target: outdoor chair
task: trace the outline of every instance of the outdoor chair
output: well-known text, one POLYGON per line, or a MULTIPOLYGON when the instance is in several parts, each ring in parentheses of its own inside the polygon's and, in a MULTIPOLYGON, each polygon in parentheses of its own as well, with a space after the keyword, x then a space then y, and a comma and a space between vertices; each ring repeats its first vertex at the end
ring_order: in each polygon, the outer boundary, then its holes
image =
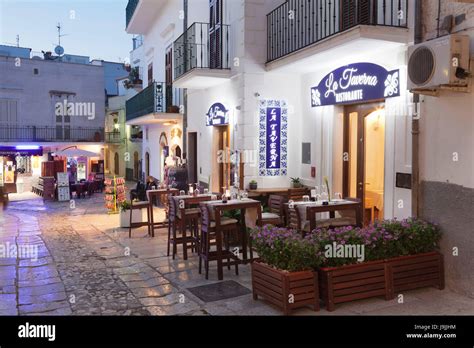
POLYGON ((191 223, 191 230, 198 231, 199 211, 188 209, 183 215, 180 211, 175 200, 171 194, 168 198, 169 205, 168 224, 168 245, 167 254, 169 257, 170 251, 170 246, 173 245, 172 256, 174 260, 177 253, 177 245, 183 245, 183 258, 187 261, 187 249, 197 249, 197 244, 198 242, 193 235, 187 237, 187 231, 186 224, 191 223), (178 238, 178 232, 182 236, 178 238))
MULTIPOLYGON (((211 251, 211 246, 215 245, 216 233, 216 222, 211 220, 211 215, 209 210, 209 206, 205 204, 200 204, 201 218, 201 230, 199 248, 199 274, 202 274, 202 263, 204 262, 206 280, 208 279, 209 271, 209 262, 218 260, 217 251, 211 251)), ((230 251, 230 233, 238 233, 239 229, 239 225, 237 219, 222 217, 220 221, 220 228, 223 235, 223 244, 226 250, 222 250, 221 259, 227 259, 222 263, 230 269, 232 265, 234 265, 236 275, 238 275, 238 265, 240 261, 236 255, 230 251)))
POLYGON ((303 187, 301 188, 292 188, 288 189, 288 201, 302 201, 304 196, 308 194, 308 192, 307 188, 303 187))
POLYGON ((152 228, 151 229, 150 216, 150 205, 148 201, 143 201, 135 202, 132 198, 130 206, 130 215, 129 234, 129 238, 131 238, 132 228, 139 228, 145 226, 149 227, 148 228, 148 235, 152 237, 154 237, 154 232, 152 228), (133 210, 141 210, 146 208, 147 212, 147 221, 143 222, 133 222, 133 210))
POLYGON ((261 224, 265 225, 266 224, 271 224, 277 226, 284 226, 284 202, 285 200, 283 196, 277 195, 270 195, 268 200, 268 204, 269 212, 263 212, 262 217, 261 224))

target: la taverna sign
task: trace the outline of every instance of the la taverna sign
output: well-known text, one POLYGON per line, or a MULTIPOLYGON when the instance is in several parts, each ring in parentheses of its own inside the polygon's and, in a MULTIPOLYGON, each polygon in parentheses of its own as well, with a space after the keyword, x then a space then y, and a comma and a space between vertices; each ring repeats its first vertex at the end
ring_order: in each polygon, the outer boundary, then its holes
POLYGON ((341 104, 347 104, 400 96, 400 87, 399 70, 388 71, 381 66, 371 63, 356 63, 341 67, 331 72, 323 78, 317 86, 311 88, 311 99, 312 107, 341 104))

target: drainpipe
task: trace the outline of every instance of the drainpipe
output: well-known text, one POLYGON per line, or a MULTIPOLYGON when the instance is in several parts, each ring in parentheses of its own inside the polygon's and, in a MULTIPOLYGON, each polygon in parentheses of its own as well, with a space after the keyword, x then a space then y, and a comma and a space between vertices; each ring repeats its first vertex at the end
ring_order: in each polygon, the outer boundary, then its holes
MULTIPOLYGON (((188 112, 187 93, 187 89, 183 89, 182 94, 182 102, 184 107, 183 118, 183 159, 186 158, 186 164, 188 159, 187 156, 187 120, 188 112)), ((183 24, 183 33, 187 31, 188 25, 188 0, 183 0, 183 9, 184 13, 183 24)), ((187 38, 184 34, 184 60, 186 65, 187 59, 187 38)), ((189 177, 189 172, 188 175, 189 177)))
MULTIPOLYGON (((412 119, 412 188, 411 192, 412 206, 412 217, 419 217, 420 211, 420 202, 419 195, 420 191, 419 170, 419 134, 420 130, 419 125, 420 110, 419 105, 419 94, 413 94, 413 106, 414 104, 412 119)), ((421 43, 423 39, 422 34, 422 0, 415 0, 415 16, 414 20, 415 44, 421 43)))

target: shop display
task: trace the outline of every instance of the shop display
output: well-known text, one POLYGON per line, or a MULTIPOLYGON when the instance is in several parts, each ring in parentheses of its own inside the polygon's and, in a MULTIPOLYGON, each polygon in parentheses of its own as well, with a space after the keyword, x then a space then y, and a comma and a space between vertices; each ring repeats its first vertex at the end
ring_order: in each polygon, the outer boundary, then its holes
POLYGON ((105 179, 105 183, 106 187, 105 192, 105 207, 109 210, 109 214, 118 214, 120 209, 120 205, 126 200, 125 185, 125 179, 120 177, 114 177, 113 179, 109 178, 105 179))

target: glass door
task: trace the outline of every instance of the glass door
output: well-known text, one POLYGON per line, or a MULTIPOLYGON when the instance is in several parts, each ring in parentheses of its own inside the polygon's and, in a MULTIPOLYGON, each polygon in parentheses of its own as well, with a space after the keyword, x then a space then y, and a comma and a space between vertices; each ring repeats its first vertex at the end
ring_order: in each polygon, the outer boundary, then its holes
POLYGON ((364 225, 383 217, 384 184, 385 124, 384 103, 378 103, 376 104, 365 104, 349 106, 345 106, 344 113, 343 174, 343 193, 345 197, 349 197, 358 198, 363 204, 364 208, 362 214, 364 225))

